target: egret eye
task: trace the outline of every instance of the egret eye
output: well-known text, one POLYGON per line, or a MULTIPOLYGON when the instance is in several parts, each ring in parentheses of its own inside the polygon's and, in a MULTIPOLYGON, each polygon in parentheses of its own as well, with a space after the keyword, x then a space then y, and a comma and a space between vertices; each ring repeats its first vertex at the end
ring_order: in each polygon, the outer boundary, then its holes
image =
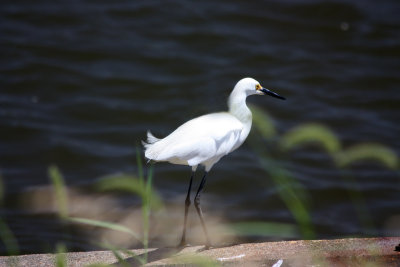
POLYGON ((261 90, 262 88, 263 87, 259 84, 256 85, 256 90, 261 90))

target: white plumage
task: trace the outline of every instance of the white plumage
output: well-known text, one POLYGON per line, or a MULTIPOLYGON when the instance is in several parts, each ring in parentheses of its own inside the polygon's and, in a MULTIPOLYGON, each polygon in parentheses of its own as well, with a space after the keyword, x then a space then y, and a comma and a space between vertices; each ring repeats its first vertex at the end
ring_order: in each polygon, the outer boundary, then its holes
POLYGON ((250 132, 252 121, 252 114, 246 104, 246 100, 247 96, 255 94, 262 95, 270 95, 281 99, 285 99, 274 92, 264 88, 255 80, 251 78, 244 78, 237 83, 229 97, 228 102, 229 111, 204 115, 188 121, 179 127, 165 138, 159 139, 153 136, 149 130, 147 134, 147 142, 143 142, 145 149, 145 157, 150 160, 157 161, 165 161, 176 164, 188 165, 192 167, 192 173, 186 201, 184 228, 182 239, 180 245, 185 245, 185 236, 187 209, 190 204, 190 192, 194 173, 198 165, 205 165, 205 174, 196 195, 195 200, 196 209, 199 214, 206 236, 208 247, 210 244, 200 208, 200 201, 199 194, 204 187, 206 175, 215 163, 219 161, 221 158, 239 147, 245 140, 250 132))
POLYGON ((176 164, 188 165, 194 167, 200 164, 205 164, 207 171, 223 156, 227 154, 237 147, 243 127, 242 123, 231 114, 224 112, 205 115, 191 120, 182 125, 169 135, 163 139, 156 139, 149 131, 145 154, 146 158, 156 161, 167 161, 176 164))

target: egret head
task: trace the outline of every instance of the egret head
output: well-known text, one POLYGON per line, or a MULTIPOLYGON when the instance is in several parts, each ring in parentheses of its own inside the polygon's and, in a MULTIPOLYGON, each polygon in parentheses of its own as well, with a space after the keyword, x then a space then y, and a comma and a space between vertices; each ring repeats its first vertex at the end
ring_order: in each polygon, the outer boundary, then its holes
POLYGON ((260 95, 268 95, 281 99, 285 100, 285 98, 274 92, 261 86, 259 82, 252 78, 243 78, 245 79, 241 79, 237 84, 236 83, 235 90, 239 90, 245 92, 247 96, 255 94, 260 95))

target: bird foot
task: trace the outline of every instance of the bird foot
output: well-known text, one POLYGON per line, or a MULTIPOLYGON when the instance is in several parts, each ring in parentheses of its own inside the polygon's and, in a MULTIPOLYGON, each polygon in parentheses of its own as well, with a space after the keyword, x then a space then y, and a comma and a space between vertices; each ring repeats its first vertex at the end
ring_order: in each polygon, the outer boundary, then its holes
POLYGON ((192 246, 184 241, 182 241, 175 247, 177 248, 181 248, 179 249, 188 247, 192 246))
POLYGON ((201 252, 207 250, 215 248, 210 244, 205 244, 207 245, 203 245, 205 246, 197 251, 197 252, 201 252))

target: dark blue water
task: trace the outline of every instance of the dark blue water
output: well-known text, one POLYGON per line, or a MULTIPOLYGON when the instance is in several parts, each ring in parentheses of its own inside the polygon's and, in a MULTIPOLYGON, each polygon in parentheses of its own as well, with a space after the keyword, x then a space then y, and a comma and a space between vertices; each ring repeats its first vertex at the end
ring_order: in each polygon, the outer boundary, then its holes
MULTIPOLYGON (((61 234, 51 211, 31 210, 19 202, 20 197, 49 184, 46 168, 55 163, 64 175, 68 186, 78 188, 92 185, 103 175, 119 172, 136 173, 136 150, 148 129, 161 138, 190 118, 207 113, 226 109, 226 99, 236 82, 243 77, 251 76, 288 99, 284 102, 269 98, 254 97, 247 100, 271 113, 280 134, 304 122, 319 122, 335 131, 345 148, 357 143, 371 141, 388 146, 399 155, 400 67, 400 5, 398 1, 239 1, 204 1, 197 3, 182 1, 25 1, 3 3, 0 9, 0 167, 5 194, 1 215, 16 235, 22 252, 49 251, 58 240, 64 240, 75 250, 91 249, 89 245, 73 234, 61 234)), ((393 229, 388 227, 400 213, 400 183, 398 174, 375 163, 355 167, 355 180, 373 219, 374 229, 365 229, 354 214, 354 207, 346 194, 346 186, 329 157, 320 149, 302 149, 279 160, 309 192, 312 200, 311 216, 319 238, 355 235, 389 235, 393 229)), ((295 223, 293 217, 281 200, 250 146, 245 145, 214 167, 206 186, 204 209, 213 214, 221 213, 227 222, 250 221, 271 221, 295 223)), ((182 206, 190 169, 166 164, 156 164, 155 169, 155 187, 166 202, 182 206)), ((124 195, 120 204, 134 200, 124 195)))

